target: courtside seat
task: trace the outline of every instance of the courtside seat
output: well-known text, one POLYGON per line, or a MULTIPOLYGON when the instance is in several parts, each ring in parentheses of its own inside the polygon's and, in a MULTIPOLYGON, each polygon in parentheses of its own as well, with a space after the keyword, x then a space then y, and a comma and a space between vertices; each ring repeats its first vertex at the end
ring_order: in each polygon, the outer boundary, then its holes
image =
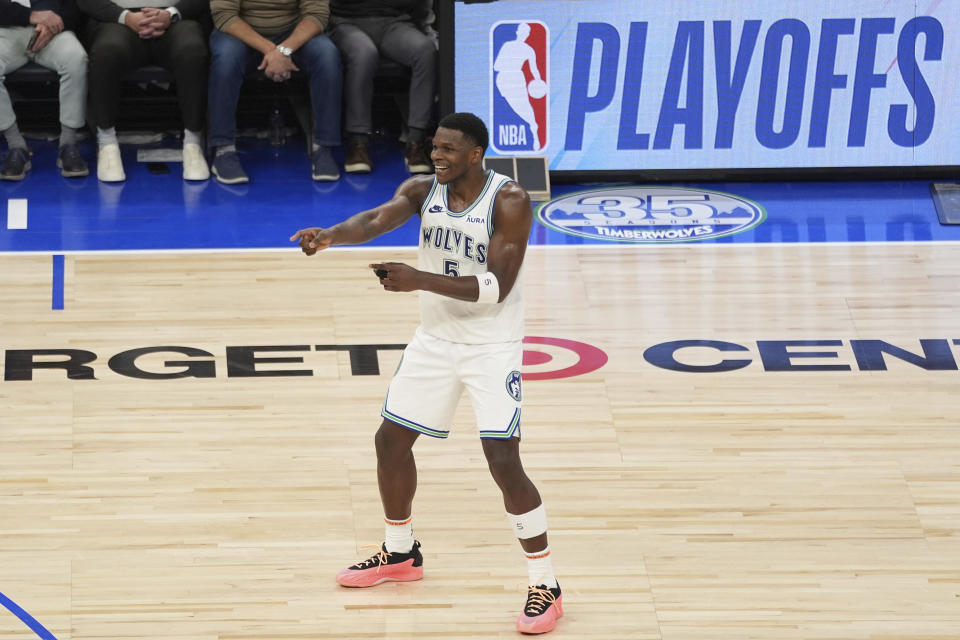
MULTIPOLYGON (((155 65, 146 65, 128 74, 124 79, 129 88, 123 95, 124 106, 121 110, 121 119, 135 128, 164 128, 165 124, 175 124, 177 116, 175 96, 169 89, 174 77, 165 68, 155 65)), ((13 101, 22 129, 57 127, 58 77, 56 72, 32 62, 28 63, 5 77, 5 84, 13 101)), ((288 101, 306 139, 310 139, 312 128, 310 121, 309 97, 303 72, 296 72, 290 82, 275 84, 254 68, 248 75, 241 98, 240 110, 250 109, 257 121, 266 124, 263 116, 284 99, 288 101)), ((389 59, 382 58, 375 81, 375 103, 389 102, 381 111, 397 109, 400 116, 397 120, 404 123, 407 107, 406 94, 410 79, 409 69, 389 59)))
MULTIPOLYGON (((22 130, 57 128, 59 80, 57 73, 34 62, 29 62, 6 76, 4 82, 13 102, 22 130)), ((124 100, 141 106, 145 103, 151 103, 160 98, 173 79, 171 74, 165 68, 155 65, 148 65, 139 68, 127 75, 123 81, 132 87, 160 87, 149 92, 139 91, 125 91, 124 100)), ((153 122, 157 105, 148 105, 155 107, 146 109, 143 117, 148 121, 153 122)))
MULTIPOLYGON (((8 88, 26 84, 58 84, 58 78, 57 73, 34 62, 29 62, 7 76, 5 81, 8 88)), ((129 74, 125 80, 132 83, 148 83, 152 82, 163 83, 172 82, 172 76, 166 69, 155 65, 149 65, 140 68, 129 74)))

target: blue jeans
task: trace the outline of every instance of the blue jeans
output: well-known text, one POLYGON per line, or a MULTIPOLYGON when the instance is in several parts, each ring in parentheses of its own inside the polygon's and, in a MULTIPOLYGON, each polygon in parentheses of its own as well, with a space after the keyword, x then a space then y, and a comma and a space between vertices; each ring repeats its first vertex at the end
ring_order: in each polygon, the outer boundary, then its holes
MULTIPOLYGON (((211 62, 208 86, 209 140, 212 147, 234 144, 236 135, 236 114, 240 91, 246 71, 257 68, 264 56, 240 40, 215 28, 210 37, 211 62)), ((291 55, 294 63, 308 75, 314 123, 314 142, 324 146, 338 146, 341 142, 341 108, 342 74, 339 52, 327 35, 321 34, 312 38, 291 55)), ((288 36, 290 32, 266 37, 277 44, 288 36)))

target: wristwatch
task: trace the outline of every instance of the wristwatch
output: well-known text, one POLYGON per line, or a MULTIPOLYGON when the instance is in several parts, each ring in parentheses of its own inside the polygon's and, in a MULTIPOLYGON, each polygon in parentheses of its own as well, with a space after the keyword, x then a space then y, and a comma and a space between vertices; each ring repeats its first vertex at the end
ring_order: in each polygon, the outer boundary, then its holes
POLYGON ((290 57, 294 51, 289 47, 287 47, 281 44, 277 44, 276 48, 283 56, 290 57))

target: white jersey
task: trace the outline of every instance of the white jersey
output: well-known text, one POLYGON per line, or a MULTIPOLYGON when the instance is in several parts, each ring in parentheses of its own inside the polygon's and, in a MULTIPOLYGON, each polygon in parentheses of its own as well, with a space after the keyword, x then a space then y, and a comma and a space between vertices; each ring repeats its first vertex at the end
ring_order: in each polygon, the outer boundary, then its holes
MULTIPOLYGON (((419 269, 427 272, 461 276, 478 275, 487 272, 488 245, 493 231, 494 202, 499 189, 512 179, 488 170, 487 180, 481 193, 475 201, 462 212, 450 211, 447 198, 447 186, 434 182, 421 210, 421 219, 419 253, 419 269)), ((425 291, 420 292, 421 327, 430 335, 453 343, 472 344, 502 343, 522 340, 524 333, 523 298, 523 268, 522 265, 509 295, 501 303, 491 304, 462 301, 425 291)))

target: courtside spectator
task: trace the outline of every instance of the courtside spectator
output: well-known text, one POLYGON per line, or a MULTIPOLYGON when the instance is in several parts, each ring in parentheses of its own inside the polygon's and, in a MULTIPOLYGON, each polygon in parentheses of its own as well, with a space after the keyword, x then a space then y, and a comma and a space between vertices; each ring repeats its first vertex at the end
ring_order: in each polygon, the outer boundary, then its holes
POLYGON ((8 152, 0 169, 0 178, 7 180, 22 180, 31 168, 30 152, 18 126, 10 97, 2 79, 31 60, 59 73, 59 110, 61 130, 57 163, 64 177, 77 177, 89 175, 88 167, 77 147, 79 131, 85 124, 85 105, 87 93, 87 55, 74 33, 75 3, 71 0, 0 0, 0 126, 8 145, 8 152))
POLYGON ((406 147, 404 157, 408 170, 413 173, 429 173, 433 169, 425 146, 425 134, 432 124, 436 82, 437 49, 425 23, 432 7, 432 0, 332 0, 330 37, 340 50, 344 68, 344 124, 348 139, 345 166, 347 172, 366 173, 372 170, 369 148, 369 135, 372 131, 372 108, 375 76, 381 55, 411 69, 406 147))
POLYGON ((213 172, 219 181, 228 184, 246 183, 249 179, 240 162, 235 145, 237 104, 245 73, 254 67, 272 81, 280 83, 289 80, 294 72, 303 69, 309 80, 314 126, 313 140, 309 144, 313 179, 317 181, 335 181, 341 176, 330 149, 340 144, 340 108, 342 77, 339 52, 326 34, 329 15, 329 0, 211 0, 211 9, 215 28, 210 38, 211 60, 208 98, 211 145, 214 149, 213 172))
POLYGON ((169 70, 174 76, 180 112, 184 127, 183 150, 183 177, 187 180, 204 180, 209 178, 209 170, 203 152, 204 104, 207 82, 208 56, 205 33, 200 21, 208 14, 208 3, 204 0, 79 0, 80 9, 89 16, 86 35, 90 54, 90 92, 92 116, 97 129, 98 149, 97 174, 100 181, 117 182, 126 180, 115 127, 120 107, 121 83, 127 72, 148 64, 157 64, 169 70))

